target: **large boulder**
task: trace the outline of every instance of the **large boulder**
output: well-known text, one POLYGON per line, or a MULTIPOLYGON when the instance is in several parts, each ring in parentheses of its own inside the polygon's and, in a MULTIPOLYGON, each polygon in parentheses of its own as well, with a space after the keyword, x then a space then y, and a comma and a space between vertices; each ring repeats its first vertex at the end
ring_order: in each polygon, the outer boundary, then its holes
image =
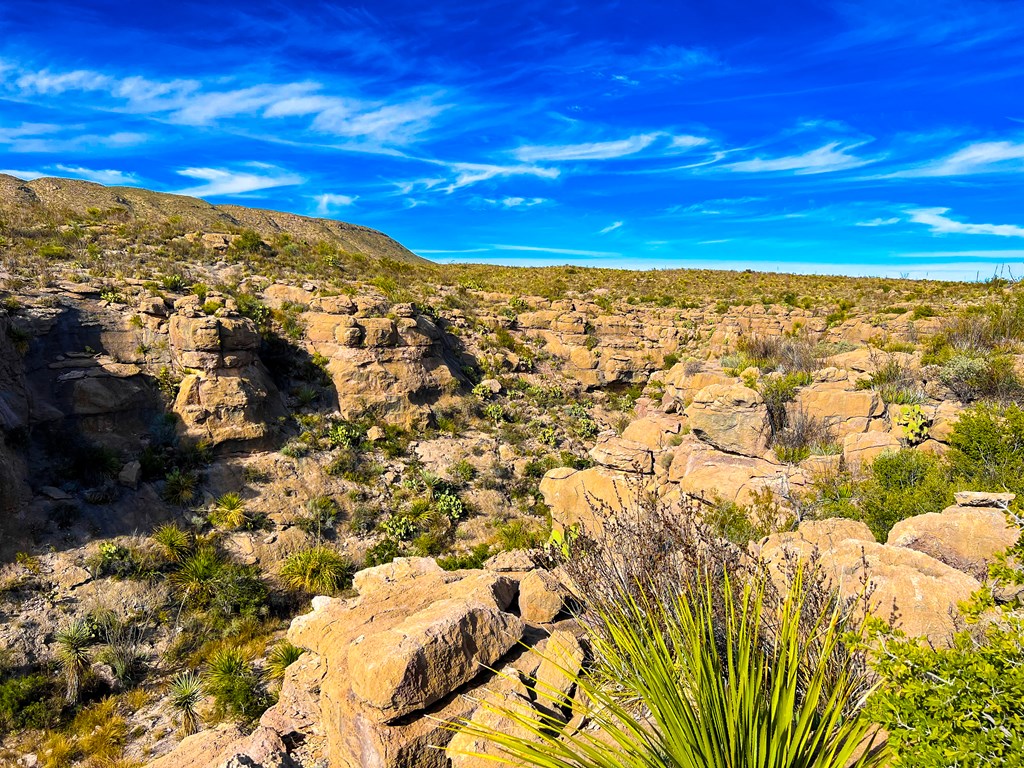
POLYGON ((784 466, 772 463, 764 459, 722 452, 691 434, 683 436, 679 443, 672 451, 672 459, 668 469, 668 480, 676 484, 682 492, 711 499, 715 498, 742 504, 750 503, 756 494, 763 493, 766 489, 776 492, 803 486, 804 482, 802 473, 790 471, 784 466))
POLYGON ((638 442, 621 437, 608 437, 599 441, 588 453, 596 463, 609 468, 629 472, 637 472, 643 474, 649 474, 653 472, 654 464, 652 451, 646 446, 638 442))
POLYGON ((448 764, 442 748, 451 737, 450 725, 473 715, 477 704, 458 692, 488 681, 487 667, 500 667, 522 636, 524 624, 512 611, 517 583, 505 575, 485 571, 445 572, 426 559, 399 560, 357 575, 355 582, 361 590, 359 597, 348 599, 315 598, 313 612, 294 619, 287 635, 292 642, 309 650, 296 665, 296 675, 306 674, 320 691, 314 703, 308 703, 298 685, 290 685, 288 675, 279 702, 264 715, 264 723, 278 723, 283 728, 307 728, 310 717, 316 718, 326 746, 321 751, 333 767, 354 768, 358 766, 442 768, 448 764), (296 710, 314 713, 304 716, 293 714, 296 710))
POLYGON ((737 382, 736 384, 713 384, 697 392, 692 403, 684 410, 695 435, 722 451, 749 456, 760 456, 765 452, 767 432, 766 424, 767 410, 764 400, 758 392, 737 382))
POLYGON ((603 528, 603 522, 608 517, 620 514, 626 509, 634 508, 646 487, 636 475, 601 467, 579 470, 564 467, 550 470, 541 481, 540 490, 551 512, 553 528, 560 530, 576 525, 591 534, 598 534, 603 528))
POLYGON ((550 623, 565 609, 567 592, 556 577, 546 570, 533 570, 520 581, 519 596, 519 605, 522 618, 526 621, 536 623, 550 623))
POLYGON ((867 432, 872 419, 882 416, 884 412, 884 403, 874 390, 859 390, 849 391, 845 389, 845 384, 828 384, 802 388, 797 397, 797 406, 805 409, 808 415, 825 423, 832 429, 836 437, 841 440, 852 434, 867 432))
POLYGON ((260 365, 254 364, 238 371, 233 371, 188 374, 182 381, 173 407, 188 433, 217 445, 234 442, 261 441, 276 433, 279 418, 287 414, 281 396, 266 370, 260 365))
POLYGON ((862 607, 912 636, 922 636, 939 645, 947 643, 956 629, 955 615, 961 602, 967 600, 981 585, 977 579, 924 553, 903 547, 883 545, 869 539, 860 524, 833 524, 812 528, 805 522, 797 532, 770 536, 760 542, 757 552, 776 578, 784 577, 792 563, 814 561, 842 597, 864 600, 862 607))
POLYGON ((890 433, 878 431, 854 433, 847 434, 842 442, 843 448, 843 459, 848 467, 854 468, 870 464, 880 455, 888 451, 898 451, 901 446, 900 441, 890 433))
POLYGON ((985 578, 989 566, 997 555, 1015 544, 1021 533, 1020 529, 1010 524, 1004 509, 994 506, 979 506, 976 498, 970 498, 974 506, 951 506, 939 513, 927 513, 902 520, 894 525, 887 539, 889 545, 909 548, 929 555, 952 567, 981 579, 985 578))

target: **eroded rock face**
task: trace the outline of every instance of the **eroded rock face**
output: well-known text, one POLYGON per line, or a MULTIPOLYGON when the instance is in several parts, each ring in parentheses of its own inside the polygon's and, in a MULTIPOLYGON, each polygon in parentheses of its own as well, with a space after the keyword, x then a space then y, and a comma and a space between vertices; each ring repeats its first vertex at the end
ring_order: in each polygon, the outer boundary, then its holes
POLYGON ((235 317, 193 317, 175 314, 169 321, 169 336, 172 353, 182 367, 194 371, 183 378, 172 409, 181 417, 186 432, 216 445, 265 440, 276 433, 278 419, 286 414, 283 399, 258 356, 259 336, 251 320, 235 317))
POLYGON ((755 457, 765 453, 767 432, 766 427, 767 408, 761 395, 756 391, 741 384, 713 384, 697 392, 692 403, 685 411, 689 424, 695 435, 722 451, 755 457))
POLYGON ((1021 533, 1019 529, 1009 524, 1005 510, 987 495, 977 494, 964 498, 972 506, 951 506, 939 513, 922 514, 897 522, 890 531, 887 544, 911 549, 925 553, 952 567, 981 579, 987 574, 988 566, 997 555, 1015 544, 1021 533), (993 506, 982 506, 987 500, 993 506))
POLYGON ((796 532, 770 536, 760 543, 758 554, 777 576, 787 556, 805 560, 814 558, 843 597, 868 596, 866 608, 884 620, 894 619, 894 625, 912 636, 924 636, 936 644, 946 644, 956 629, 954 618, 959 604, 969 598, 980 586, 978 579, 924 553, 900 546, 882 545, 870 539, 865 527, 859 523, 823 521, 819 523, 803 523, 796 532))

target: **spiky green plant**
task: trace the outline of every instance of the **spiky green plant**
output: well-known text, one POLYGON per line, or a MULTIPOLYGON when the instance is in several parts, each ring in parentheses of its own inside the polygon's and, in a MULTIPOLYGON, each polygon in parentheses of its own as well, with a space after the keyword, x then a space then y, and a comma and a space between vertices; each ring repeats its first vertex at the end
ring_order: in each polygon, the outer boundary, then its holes
POLYGON ((236 529, 243 527, 249 520, 245 502, 238 493, 230 492, 222 495, 217 499, 210 514, 210 520, 217 528, 236 529))
POLYGON ((224 561, 213 547, 206 545, 198 548, 182 561, 177 571, 171 574, 170 581, 183 603, 190 603, 196 605, 206 605, 213 597, 217 589, 224 567, 224 561))
POLYGON ((188 553, 191 543, 190 534, 174 523, 168 523, 157 529, 152 535, 153 540, 163 549, 163 553, 167 560, 174 562, 180 562, 188 553))
POLYGON ((272 647, 267 656, 267 666, 268 674, 271 679, 279 679, 283 678, 286 669, 302 655, 303 649, 287 641, 281 641, 272 647))
POLYGON ((835 653, 843 642, 845 624, 838 608, 813 618, 808 639, 799 574, 779 610, 766 606, 765 589, 753 582, 738 590, 726 585, 724 609, 709 579, 701 580, 672 604, 654 604, 651 600, 623 594, 597 611, 598 623, 590 637, 597 663, 591 673, 562 669, 569 676, 570 688, 535 686, 537 708, 514 699, 510 706, 492 698, 481 705, 494 716, 461 723, 468 738, 490 742, 490 759, 500 763, 548 768, 731 768, 757 766, 816 768, 875 767, 887 759, 883 749, 870 749, 856 759, 852 757, 871 732, 871 724, 858 715, 859 682, 847 668, 834 668, 835 653), (561 712, 580 707, 584 701, 593 727, 564 734, 561 712), (577 688, 575 699, 560 692, 577 688))
POLYGON ((201 676, 196 671, 185 671, 176 675, 169 683, 169 705, 179 718, 181 736, 187 736, 195 733, 198 729, 200 719, 197 709, 204 695, 204 688, 201 676))
POLYGON ((166 475, 163 496, 168 502, 182 506, 186 506, 194 502, 197 496, 198 479, 194 473, 175 468, 166 475))
POLYGON ((86 621, 78 619, 56 633, 57 647, 56 657, 65 680, 66 690, 66 700, 70 703, 77 701, 82 682, 91 665, 90 647, 94 641, 93 629, 86 621))
POLYGON ((354 568, 351 562, 332 548, 322 545, 318 545, 309 549, 295 553, 287 558, 281 570, 281 575, 285 582, 291 589, 316 594, 333 594, 349 585, 354 568))

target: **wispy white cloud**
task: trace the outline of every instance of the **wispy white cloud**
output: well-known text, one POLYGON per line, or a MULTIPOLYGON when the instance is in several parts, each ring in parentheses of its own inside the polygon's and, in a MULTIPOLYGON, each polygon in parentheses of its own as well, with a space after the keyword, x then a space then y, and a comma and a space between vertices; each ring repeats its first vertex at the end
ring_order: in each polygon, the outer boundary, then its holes
POLYGON ((59 164, 53 167, 63 175, 67 175, 107 185, 130 185, 139 183, 138 177, 133 173, 129 173, 118 170, 110 170, 92 169, 79 166, 70 166, 59 164))
POLYGON ((387 99, 367 98, 350 85, 351 93, 333 94, 320 82, 260 83, 225 88, 223 79, 198 80, 182 79, 159 81, 137 76, 123 78, 92 70, 56 71, 25 71, 11 65, 16 75, 0 82, 0 88, 13 91, 23 98, 46 97, 76 93, 89 94, 94 101, 97 93, 105 93, 112 103, 109 108, 136 114, 154 115, 173 123, 191 126, 207 126, 240 117, 256 117, 266 119, 309 117, 308 129, 321 133, 380 144, 400 145, 410 143, 433 125, 433 119, 452 105, 438 102, 442 93, 399 92, 387 99))
POLYGON ((854 226, 863 227, 878 227, 894 225, 900 223, 901 219, 898 217, 890 217, 888 218, 877 218, 864 221, 856 222, 854 226))
POLYGON ((937 177, 1016 172, 1024 172, 1024 142, 1004 141, 975 142, 947 156, 886 175, 889 178, 937 177))
POLYGON ((29 181, 34 179, 46 177, 48 174, 44 172, 36 170, 22 170, 0 169, 0 175, 4 175, 16 177, 25 181, 29 181))
POLYGON ((791 172, 797 175, 817 174, 851 169, 877 162, 876 158, 861 158, 850 152, 866 143, 862 141, 843 146, 840 142, 832 142, 813 150, 800 154, 770 158, 758 157, 748 160, 731 163, 723 166, 731 171, 749 173, 776 172, 791 172))
POLYGON ((943 207, 929 208, 907 210, 911 222, 927 225, 933 234, 957 234, 986 235, 1006 237, 1024 237, 1024 227, 1015 225, 1003 224, 977 224, 957 221, 944 215, 951 209, 943 207))
POLYGON ((64 126, 46 123, 22 123, 16 126, 0 127, 0 145, 10 152, 47 154, 58 153, 67 153, 89 148, 121 148, 143 143, 148 137, 144 134, 133 132, 115 132, 108 134, 81 132, 82 128, 76 125, 64 126))
POLYGON ((649 146, 663 134, 658 133, 637 134, 626 139, 609 141, 558 145, 528 145, 517 148, 514 152, 516 158, 524 162, 590 161, 614 159, 636 154, 649 146))
POLYGON ((615 221, 607 226, 601 229, 597 234, 601 235, 607 234, 620 228, 623 226, 624 222, 620 220, 621 221, 615 221))
POLYGON ((483 201, 489 204, 503 207, 507 209, 520 208, 528 208, 546 204, 550 200, 540 197, 533 197, 529 198, 517 196, 507 196, 499 199, 489 198, 485 198, 483 201))
POLYGON ((250 171, 215 168, 187 168, 177 171, 178 174, 205 182, 204 184, 180 190, 178 194, 200 197, 233 196, 277 187, 298 185, 305 182, 305 177, 260 163, 249 163, 250 171))
POLYGON ((332 193, 324 193, 313 197, 317 204, 315 211, 320 215, 327 216, 339 209, 353 205, 358 198, 358 195, 348 195, 332 193))
POLYGON ((555 179, 561 174, 559 169, 527 164, 523 165, 504 165, 481 163, 455 162, 451 163, 438 161, 433 161, 448 168, 455 173, 453 181, 442 189, 447 192, 499 177, 522 176, 535 176, 540 178, 555 179))

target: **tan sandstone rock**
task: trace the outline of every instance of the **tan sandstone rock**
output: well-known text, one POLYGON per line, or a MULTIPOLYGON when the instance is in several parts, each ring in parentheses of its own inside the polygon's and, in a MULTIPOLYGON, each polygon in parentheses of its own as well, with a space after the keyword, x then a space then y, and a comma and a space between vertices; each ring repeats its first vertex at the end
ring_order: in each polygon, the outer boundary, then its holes
POLYGON ((989 565, 997 555, 1015 544, 1021 533, 1019 529, 1009 524, 1005 512, 998 508, 975 506, 951 506, 939 513, 922 514, 897 522, 890 532, 887 542, 890 546, 905 547, 925 553, 952 567, 981 579, 985 578, 989 565))
POLYGON ((766 449, 766 420, 767 410, 764 400, 758 392, 741 384, 713 384, 697 392, 692 403, 685 411, 694 435, 723 451, 749 456, 760 456, 766 449))
POLYGON ((535 570, 529 573, 520 581, 519 592, 519 605, 522 618, 526 621, 536 623, 550 623, 564 610, 567 593, 556 577, 547 571, 535 570))

